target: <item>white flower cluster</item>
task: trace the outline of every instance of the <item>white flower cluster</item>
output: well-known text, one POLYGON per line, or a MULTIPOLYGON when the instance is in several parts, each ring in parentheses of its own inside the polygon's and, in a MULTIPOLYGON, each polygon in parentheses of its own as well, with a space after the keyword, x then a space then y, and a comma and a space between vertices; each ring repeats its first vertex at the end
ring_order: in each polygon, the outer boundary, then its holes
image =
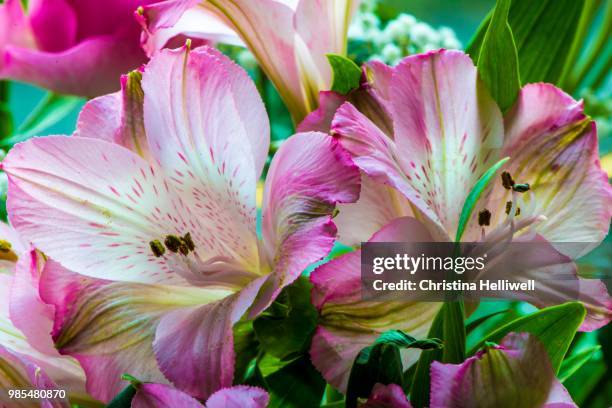
POLYGON ((375 13, 377 6, 378 0, 364 0, 349 29, 348 35, 349 41, 349 56, 359 62, 370 60, 379 60, 392 65, 398 63, 405 55, 424 52, 440 48, 455 49, 461 48, 461 44, 452 29, 448 27, 442 27, 436 29, 425 23, 417 20, 414 16, 402 13, 394 19, 383 24, 375 13))

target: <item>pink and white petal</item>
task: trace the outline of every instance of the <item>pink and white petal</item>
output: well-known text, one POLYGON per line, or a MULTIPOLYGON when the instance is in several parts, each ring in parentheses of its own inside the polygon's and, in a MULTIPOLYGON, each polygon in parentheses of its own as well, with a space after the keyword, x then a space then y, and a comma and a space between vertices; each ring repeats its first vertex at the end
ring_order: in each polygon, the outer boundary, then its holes
POLYGON ((136 154, 120 146, 96 139, 73 137, 45 137, 30 140, 15 146, 3 161, 3 166, 9 177, 8 206, 11 222, 23 237, 33 242, 36 247, 71 270, 77 270, 89 276, 114 280, 150 283, 187 284, 182 276, 190 276, 189 263, 196 259, 194 254, 184 256, 166 251, 165 255, 158 257, 152 252, 150 241, 163 241, 167 234, 182 236, 190 230, 197 247, 202 240, 197 227, 188 223, 189 210, 162 173, 136 154))
POLYGON ((206 47, 190 51, 185 47, 179 50, 163 50, 148 64, 143 75, 145 126, 151 152, 167 171, 173 183, 190 206, 203 237, 201 257, 208 258, 221 255, 234 258, 245 269, 258 270, 256 227, 256 183, 266 160, 269 141, 269 123, 261 100, 254 85, 243 70, 217 51, 206 47))
POLYGON ((377 382, 373 388, 371 394, 366 403, 359 405, 359 408, 411 408, 411 405, 407 399, 403 390, 398 384, 393 384, 385 385, 377 382))
POLYGON ((56 390, 61 388, 47 375, 44 369, 26 356, 0 345, 0 406, 4 407, 19 408, 33 408, 37 407, 46 408, 70 408, 71 406, 67 398, 50 399, 44 398, 34 400, 30 399, 26 399, 22 400, 9 397, 8 390, 56 390))
POLYGON ((163 316, 156 330, 153 347, 160 369, 179 389, 199 398, 206 398, 220 388, 232 385, 234 373, 234 362, 233 325, 243 316, 254 300, 265 278, 262 277, 254 281, 237 293, 204 305, 178 309, 163 316))
MULTIPOLYGON (((175 6, 172 12, 167 12, 167 18, 171 17, 171 13, 175 14, 176 21, 169 22, 155 21, 155 16, 160 16, 160 6, 166 8, 170 5, 160 3, 144 6, 142 15, 138 14, 136 18, 140 19, 144 30, 141 39, 142 46, 149 57, 164 48, 171 48, 175 44, 179 46, 178 42, 182 39, 183 44, 187 38, 194 40, 199 39, 203 43, 221 43, 235 45, 243 45, 242 41, 232 29, 209 10, 197 5, 187 8, 181 12, 181 6, 175 6)), ((178 3, 171 1, 167 1, 163 3, 178 3)))
MULTIPOLYGON (((77 362, 73 359, 69 357, 60 356, 56 350, 51 354, 45 354, 33 348, 29 341, 31 340, 24 335, 13 323, 9 317, 9 302, 11 299, 10 291, 12 282, 12 277, 5 274, 0 274, 0 344, 15 353, 25 356, 39 367, 62 388, 69 390, 71 394, 80 393, 84 395, 85 387, 85 377, 83 371, 77 362)), ((31 316, 32 311, 28 309, 28 316, 31 316)), ((39 321, 40 319, 33 318, 34 321, 39 321)), ((50 337, 50 332, 46 335, 50 337)), ((6 389, 1 386, 0 389, 6 389)))
POLYGON ((121 77, 121 91, 95 98, 86 104, 79 115, 74 136, 102 139, 125 147, 149 160, 150 156, 144 128, 143 105, 144 94, 141 85, 141 72, 133 71, 121 77))
MULTIPOLYGON (((370 345, 382 332, 390 330, 402 330, 411 335, 418 338, 426 336, 432 321, 440 307, 439 303, 368 300, 362 300, 360 251, 358 250, 334 259, 320 266, 312 272, 310 279, 313 284, 312 302, 319 311, 319 326, 314 336, 310 352, 313 363, 323 375, 325 379, 340 390, 345 390, 353 361, 361 349, 370 345)), ((391 222, 372 237, 371 242, 431 242, 431 236, 423 224, 410 217, 402 217, 391 222)), ((402 357, 406 368, 418 360, 418 352, 411 350, 403 350, 402 357)))
POLYGON ((282 288, 295 280, 309 265, 322 259, 329 253, 335 241, 337 231, 332 218, 337 203, 347 203, 357 201, 360 179, 359 172, 346 151, 331 137, 322 133, 311 132, 294 135, 283 144, 273 159, 266 181, 264 192, 262 224, 262 231, 267 259, 273 270, 250 315, 254 316, 267 307, 271 303, 282 288))
POLYGON ((213 2, 205 2, 205 6, 215 13, 231 27, 241 38, 254 55, 263 69, 276 87, 297 124, 316 106, 308 106, 308 98, 304 95, 302 81, 296 56, 295 41, 297 32, 294 27, 295 5, 296 1, 260 0, 239 0, 235 1, 221 0, 213 2))
POLYGON ((421 195, 414 182, 425 182, 425 175, 422 180, 420 175, 407 175, 402 167, 400 155, 396 143, 380 130, 373 122, 360 112, 351 103, 346 103, 337 110, 332 126, 332 132, 338 139, 344 148, 350 152, 354 161, 361 170, 375 182, 386 185, 395 189, 403 195, 430 220, 433 228, 442 229, 443 225, 440 216, 432 205, 433 201, 431 195, 421 195))
POLYGON ((202 404, 191 396, 176 389, 169 385, 152 383, 143 383, 137 385, 137 391, 131 403, 131 408, 173 408, 177 407, 186 408, 203 408, 202 404))
POLYGON ((113 282, 85 277, 66 270, 54 261, 48 261, 41 277, 40 291, 42 299, 55 307, 53 338, 60 353, 71 356, 78 360, 87 375, 86 391, 101 401, 108 402, 125 387, 120 378, 126 372, 146 381, 157 382, 167 382, 157 366, 152 346, 156 326, 163 314, 196 302, 200 294, 193 289, 113 282))
POLYGON ((34 249, 20 257, 15 267, 15 272, 10 289, 9 311, 11 320, 15 326, 25 335, 29 344, 40 352, 52 356, 61 357, 55 348, 51 335, 53 327, 54 310, 53 306, 44 303, 39 294, 39 286, 40 274, 45 263, 43 256, 34 249))
MULTIPOLYGON (((532 190, 523 197, 527 214, 544 215, 548 219, 537 225, 536 230, 552 243, 569 242, 587 243, 582 252, 573 256, 583 255, 600 243, 607 234, 612 214, 612 190, 607 175, 601 168, 598 155, 598 144, 595 124, 583 112, 583 105, 551 84, 529 84, 523 88, 515 105, 505 118, 507 132, 504 155, 512 156, 507 168, 517 182, 530 184, 532 190)), ((497 185, 497 197, 507 197, 508 193, 497 185)), ((501 199, 501 205, 505 205, 505 200, 501 199)))
POLYGON ((397 154, 395 161, 400 165, 405 177, 419 199, 408 196, 420 209, 426 203, 428 210, 423 212, 429 215, 429 211, 435 212, 436 218, 429 216, 442 224, 450 237, 454 237, 463 203, 478 178, 498 160, 503 141, 503 121, 499 109, 478 77, 477 70, 469 56, 459 51, 438 50, 405 58, 394 70, 391 82, 390 103, 392 113, 397 154))
POLYGON ((206 408, 264 408, 268 406, 269 396, 265 390, 257 387, 239 385, 228 388, 224 388, 215 392, 206 402, 206 408))
POLYGON ((346 38, 348 27, 354 12, 360 2, 356 0, 316 0, 314 1, 299 1, 295 11, 294 24, 296 32, 295 43, 295 56, 298 66, 302 87, 306 96, 307 106, 309 112, 316 107, 319 91, 330 89, 332 78, 331 68, 327 59, 327 54, 346 54, 346 38))
POLYGON ((361 176, 361 190, 359 200, 355 203, 338 205, 338 213, 334 220, 338 228, 338 240, 346 245, 357 246, 369 240, 372 235, 395 218, 414 215, 409 201, 396 190, 391 187, 375 182, 362 171, 361 176))
MULTIPOLYGON (((15 229, 7 223, 3 222, 0 222, 0 240, 4 241, 10 245, 10 250, 18 257, 26 253, 29 248, 26 242, 24 242, 15 229)), ((14 264, 14 262, 11 263, 14 264)))

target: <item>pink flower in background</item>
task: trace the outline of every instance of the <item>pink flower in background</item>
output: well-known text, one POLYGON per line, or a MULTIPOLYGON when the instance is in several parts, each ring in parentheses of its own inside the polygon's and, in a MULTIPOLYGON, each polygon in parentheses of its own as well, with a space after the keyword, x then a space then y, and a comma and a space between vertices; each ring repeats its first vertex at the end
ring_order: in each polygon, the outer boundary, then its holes
POLYGON ((346 54, 346 36, 351 17, 359 4, 359 0, 240 0, 236 1, 218 0, 173 0, 154 4, 144 8, 145 32, 145 44, 149 44, 148 52, 153 53, 155 49, 165 42, 169 36, 174 36, 181 32, 192 38, 202 38, 235 43, 237 39, 229 33, 222 23, 233 30, 252 52, 267 75, 275 85, 297 124, 318 105, 318 92, 331 88, 331 69, 326 57, 327 53, 346 54), (163 40, 154 40, 149 37, 160 35, 163 40), (211 15, 218 16, 216 21, 211 15))
POLYGON ((411 408, 411 404, 409 403, 403 390, 399 385, 395 384, 384 385, 379 383, 376 383, 373 388, 370 396, 366 402, 359 405, 359 408, 411 408))
POLYGON ((269 397, 266 391, 257 387, 245 386, 235 386, 218 390, 210 396, 204 405, 190 396, 167 385, 151 383, 143 383, 141 384, 136 384, 137 391, 131 403, 131 408, 205 408, 266 408, 268 405, 269 397))
POLYGON ((146 56, 140 46, 140 27, 134 16, 137 7, 147 5, 152 0, 107 0, 102 2, 86 0, 31 0, 24 11, 21 0, 7 0, 0 8, 0 78, 29 82, 56 92, 91 97, 114 91, 119 88, 118 77, 146 61, 146 56))
MULTIPOLYGON (((612 301, 602 281, 578 277, 573 259, 597 246, 607 234, 612 210, 612 190, 599 163, 595 125, 583 112, 581 104, 550 84, 530 84, 523 88, 514 107, 503 117, 495 103, 478 79, 476 68, 469 57, 461 52, 442 50, 406 58, 394 68, 375 63, 368 67, 368 101, 379 106, 359 110, 350 101, 341 105, 333 119, 331 132, 350 153, 362 172, 362 189, 358 203, 339 206, 339 215, 335 218, 341 242, 355 246, 365 241, 402 242, 454 242, 461 211, 468 194, 482 174, 501 158, 510 157, 504 168, 517 183, 530 183, 529 191, 521 193, 503 185, 498 176, 479 201, 462 237, 462 242, 479 242, 485 247, 511 241, 533 243, 541 252, 529 254, 501 250, 497 266, 510 265, 538 281, 536 293, 520 298, 541 307, 573 300, 555 286, 562 283, 546 278, 552 270, 573 277, 588 313, 581 330, 592 330, 607 324, 612 317, 612 301), (572 253, 563 253, 569 246, 558 244, 564 242, 580 243, 572 253), (490 213, 489 219, 478 220, 481 211, 490 213)), ((320 312, 319 326, 312 342, 311 354, 313 362, 331 384, 344 389, 354 356, 385 330, 400 329, 417 337, 426 334, 439 305, 431 302, 366 302, 361 299, 360 251, 337 258, 312 272, 313 302, 320 312)), ((323 106, 306 119, 304 128, 324 128, 330 112, 343 101, 324 93, 332 108, 323 106)), ((415 361, 416 352, 404 352, 408 363, 415 361)))
MULTIPOLYGON (((60 355, 53 345, 51 330, 53 323, 53 307, 42 302, 38 294, 38 280, 45 263, 42 257, 34 250, 29 250, 12 228, 6 224, 0 222, 0 321, 0 383, 2 387, 0 394, 0 406, 13 406, 16 399, 10 399, 6 391, 10 389, 17 390, 53 390, 62 389, 67 390, 67 396, 76 400, 83 401, 92 400, 85 394, 85 375, 77 361, 70 357, 60 355)), ((48 407, 71 407, 66 398, 46 401, 48 407)))
POLYGON ((233 324, 243 316, 254 317, 267 307, 283 287, 291 283, 310 264, 326 256, 335 241, 336 229, 332 219, 336 203, 356 201, 359 189, 359 173, 346 152, 330 136, 315 132, 298 134, 288 139, 274 157, 265 182, 261 239, 256 235, 256 185, 266 161, 269 142, 269 124, 263 104, 247 74, 219 52, 205 47, 191 51, 187 48, 163 51, 154 56, 142 73, 136 71, 123 78, 123 92, 94 99, 83 108, 74 137, 48 137, 33 139, 15 146, 2 164, 9 177, 8 212, 15 229, 51 259, 41 278, 40 293, 44 301, 55 306, 54 342, 60 351, 78 359, 87 374, 87 390, 106 402, 122 389, 120 377, 125 371, 146 382, 166 383, 169 379, 178 389, 202 400, 232 383, 234 371, 233 324))
POLYGON ((430 408, 485 407, 505 407, 510 406, 556 408, 577 408, 568 392, 556 377, 547 355, 547 351, 535 336, 524 333, 510 333, 501 342, 500 346, 490 346, 459 364, 445 364, 435 361, 431 367, 431 393, 430 408))

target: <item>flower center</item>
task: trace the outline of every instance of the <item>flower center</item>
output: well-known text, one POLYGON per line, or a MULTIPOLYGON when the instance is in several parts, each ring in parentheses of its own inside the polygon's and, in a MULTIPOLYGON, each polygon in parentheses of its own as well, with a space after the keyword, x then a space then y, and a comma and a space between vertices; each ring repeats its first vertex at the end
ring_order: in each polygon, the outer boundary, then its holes
POLYGON ((148 243, 154 256, 159 257, 163 256, 167 250, 174 253, 180 253, 185 256, 194 251, 195 249, 195 245, 192 239, 190 232, 188 232, 182 237, 170 234, 165 237, 163 243, 159 240, 153 240, 148 243))

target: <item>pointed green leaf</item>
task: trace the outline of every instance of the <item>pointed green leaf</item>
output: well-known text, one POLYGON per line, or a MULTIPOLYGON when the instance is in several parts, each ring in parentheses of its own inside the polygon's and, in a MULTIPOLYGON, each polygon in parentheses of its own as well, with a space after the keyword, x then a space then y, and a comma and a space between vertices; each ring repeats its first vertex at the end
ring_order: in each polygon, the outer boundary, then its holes
POLYGON ((480 75, 490 92, 503 112, 512 106, 518 95, 520 88, 520 81, 517 51, 512 31, 507 21, 508 13, 510 6, 510 0, 498 0, 489 25, 486 31, 479 54, 477 64, 480 75))
POLYGON ((560 368, 558 378, 562 383, 568 379, 594 356, 601 348, 601 346, 597 345, 588 348, 579 352, 574 354, 563 361, 560 368))
MULTIPOLYGON (((508 20, 515 41, 520 67, 521 83, 544 82, 557 83, 564 69, 565 64, 575 64, 575 60, 569 61, 568 56, 573 46, 574 39, 585 2, 585 0, 513 0, 508 15, 508 20)), ((467 48, 467 52, 475 59, 479 54, 493 13, 490 13, 480 26, 476 34, 467 48)))
POLYGON ((270 395, 270 399, 269 408, 287 408, 318 407, 321 401, 325 387, 325 381, 317 370, 312 365, 307 355, 304 355, 284 367, 280 370, 266 377, 265 379, 270 395))
POLYGON ((130 408, 132 400, 137 392, 136 388, 131 384, 123 389, 120 393, 116 395, 113 399, 106 407, 109 408, 130 408))
POLYGON ((332 68, 333 78, 331 90, 346 95, 352 90, 358 88, 360 84, 361 74, 361 69, 351 60, 341 55, 335 54, 326 54, 327 58, 332 68))

